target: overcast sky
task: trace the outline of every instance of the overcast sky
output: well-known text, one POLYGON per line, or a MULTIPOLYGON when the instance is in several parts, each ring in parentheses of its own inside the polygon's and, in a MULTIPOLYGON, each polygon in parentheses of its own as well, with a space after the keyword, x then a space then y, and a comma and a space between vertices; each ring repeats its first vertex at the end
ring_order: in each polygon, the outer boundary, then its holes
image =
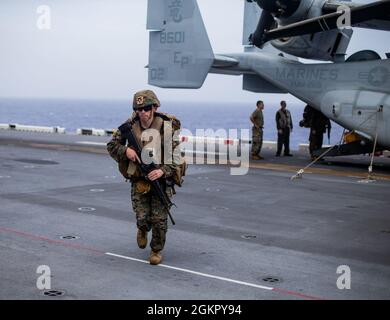
MULTIPOLYGON (((237 102, 244 101, 251 103, 259 98, 259 94, 241 91, 242 83, 241 77, 214 75, 209 75, 202 89, 196 90, 170 90, 147 86, 147 71, 144 67, 148 62, 148 33, 146 29, 146 0, 0 0, 0 97, 31 97, 128 99, 134 91, 150 87, 156 91, 161 99, 174 100, 237 102), (51 8, 52 22, 52 30, 39 30, 36 25, 38 17, 37 8, 42 5, 47 5, 51 8)), ((243 0, 197 0, 215 53, 232 52, 242 52, 241 44, 243 17, 243 0)), ((389 50, 389 33, 357 29, 349 48, 349 54, 364 49, 374 49, 382 55, 389 50)), ((263 100, 274 101, 280 100, 281 95, 260 95, 263 100)), ((295 100, 285 95, 284 99, 295 100)))

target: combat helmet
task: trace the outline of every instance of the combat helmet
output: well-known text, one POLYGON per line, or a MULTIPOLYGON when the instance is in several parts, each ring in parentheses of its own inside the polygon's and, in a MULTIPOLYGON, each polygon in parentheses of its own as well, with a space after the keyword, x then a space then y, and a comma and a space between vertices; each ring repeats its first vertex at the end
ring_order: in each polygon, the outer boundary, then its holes
POLYGON ((155 105, 160 108, 160 102, 157 97, 155 93, 151 90, 141 90, 143 91, 139 91, 134 94, 133 103, 133 110, 138 110, 136 109, 151 105, 155 105))

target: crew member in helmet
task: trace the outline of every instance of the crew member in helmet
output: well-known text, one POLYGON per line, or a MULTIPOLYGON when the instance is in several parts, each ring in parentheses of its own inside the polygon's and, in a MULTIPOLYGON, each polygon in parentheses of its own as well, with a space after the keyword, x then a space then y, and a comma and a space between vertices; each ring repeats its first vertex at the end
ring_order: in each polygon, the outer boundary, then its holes
POLYGON ((147 148, 156 153, 156 158, 153 162, 157 165, 157 168, 150 172, 146 178, 142 176, 141 172, 138 165, 141 161, 134 150, 133 146, 122 137, 120 130, 115 130, 112 139, 107 145, 107 149, 110 155, 119 163, 126 163, 127 171, 125 170, 131 183, 131 198, 133 210, 136 214, 137 226, 138 230, 137 235, 137 243, 140 249, 146 248, 148 241, 148 234, 151 230, 151 239, 150 244, 151 250, 149 260, 151 265, 156 265, 162 262, 162 251, 165 245, 168 226, 167 219, 168 215, 168 211, 162 204, 159 198, 153 193, 150 182, 158 179, 170 199, 174 193, 174 184, 173 179, 178 165, 175 161, 168 163, 164 163, 165 159, 163 150, 164 146, 164 124, 172 120, 163 114, 156 112, 160 106, 160 102, 154 92, 150 90, 143 90, 134 94, 133 103, 133 109, 135 113, 127 122, 131 122, 133 131, 138 143, 143 149, 147 148), (160 135, 160 139, 150 139, 156 132, 160 135), (146 137, 148 141, 142 140, 146 137))

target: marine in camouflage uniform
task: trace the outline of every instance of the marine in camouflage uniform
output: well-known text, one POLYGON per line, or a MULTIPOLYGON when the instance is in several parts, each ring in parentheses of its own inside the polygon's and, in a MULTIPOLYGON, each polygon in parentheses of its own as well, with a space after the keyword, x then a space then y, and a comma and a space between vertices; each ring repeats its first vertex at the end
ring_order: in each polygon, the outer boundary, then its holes
MULTIPOLYGON (((169 198, 175 193, 172 178, 174 176, 176 168, 175 159, 169 164, 164 164, 164 126, 167 122, 171 125, 172 119, 156 112, 157 108, 161 105, 155 93, 149 89, 135 93, 133 101, 134 115, 127 121, 132 123, 133 131, 139 144, 143 148, 153 146, 152 151, 160 155, 159 159, 156 163, 162 163, 157 165, 158 169, 152 171, 147 178, 143 178, 137 162, 138 161, 130 144, 126 144, 126 139, 122 138, 121 134, 119 130, 115 130, 112 139, 107 145, 107 149, 110 155, 119 163, 119 168, 125 164, 125 175, 131 182, 131 199, 133 210, 136 215, 138 231, 137 234, 137 241, 139 248, 144 249, 147 245, 147 233, 152 230, 152 238, 150 244, 152 250, 149 259, 151 264, 159 264, 162 259, 161 251, 164 249, 168 227, 167 219, 168 212, 159 199, 151 190, 151 186, 148 180, 159 180, 169 198), (160 135, 161 141, 153 138, 154 144, 149 141, 142 141, 142 133, 148 129, 155 129, 160 135)), ((179 143, 173 142, 173 150, 179 143)))
POLYGON ((252 149, 251 151, 253 160, 262 160, 264 159, 260 154, 263 142, 263 132, 264 122, 263 113, 264 105, 263 101, 257 101, 256 105, 256 109, 252 114, 250 118, 251 121, 253 125, 252 130, 252 149))
POLYGON ((309 105, 304 108, 303 119, 300 123, 301 127, 305 126, 310 128, 309 142, 310 142, 309 146, 309 150, 312 160, 314 160, 317 158, 314 154, 314 151, 321 149, 323 144, 323 137, 324 133, 328 130, 328 134, 330 135, 331 125, 329 118, 324 115, 321 111, 317 110, 309 105))

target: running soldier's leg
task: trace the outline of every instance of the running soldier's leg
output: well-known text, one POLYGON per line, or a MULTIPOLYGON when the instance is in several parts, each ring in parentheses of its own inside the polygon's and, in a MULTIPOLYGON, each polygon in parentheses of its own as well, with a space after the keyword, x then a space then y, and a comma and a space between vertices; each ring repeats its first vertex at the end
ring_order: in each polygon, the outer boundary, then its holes
MULTIPOLYGON (((152 239, 150 245, 151 249, 156 252, 163 250, 164 246, 165 246, 166 236, 168 225, 167 221, 168 215, 167 209, 162 205, 160 200, 156 196, 152 196, 151 205, 151 213, 152 235, 152 239)), ((172 195, 172 191, 169 190, 172 188, 167 188, 167 194, 171 199, 172 195)))
POLYGON ((151 231, 151 193, 145 194, 136 193, 132 185, 131 193, 131 197, 133 210, 136 215, 137 225, 138 229, 145 231, 151 231))

